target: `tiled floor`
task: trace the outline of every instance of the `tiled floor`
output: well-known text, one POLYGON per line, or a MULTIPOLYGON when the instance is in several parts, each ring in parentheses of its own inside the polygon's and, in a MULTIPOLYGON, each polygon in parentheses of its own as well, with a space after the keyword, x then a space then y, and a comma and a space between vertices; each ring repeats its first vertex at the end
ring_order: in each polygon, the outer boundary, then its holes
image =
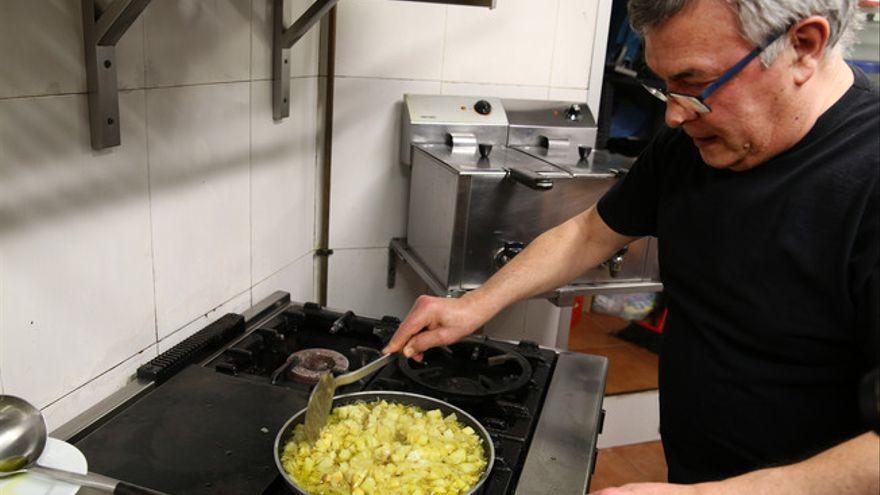
POLYGON ((605 488, 624 485, 628 483, 649 482, 665 482, 667 478, 667 468, 660 441, 616 447, 600 450, 597 459, 596 469, 593 475, 591 483, 591 493, 605 488))
POLYGON ((569 350, 609 357, 609 371, 606 384, 606 395, 611 395, 657 389, 658 356, 638 346, 614 337, 613 333, 627 326, 629 322, 618 318, 591 312, 585 312, 580 321, 571 331, 569 339, 569 350))

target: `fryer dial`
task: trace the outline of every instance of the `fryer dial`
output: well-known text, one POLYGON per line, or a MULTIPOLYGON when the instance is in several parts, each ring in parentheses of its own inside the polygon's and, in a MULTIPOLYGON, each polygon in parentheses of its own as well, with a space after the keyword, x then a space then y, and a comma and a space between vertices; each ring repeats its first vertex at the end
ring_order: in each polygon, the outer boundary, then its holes
POLYGON ((474 104, 474 109, 478 114, 483 115, 487 115, 491 113, 492 109, 492 105, 488 101, 484 100, 479 100, 474 104))

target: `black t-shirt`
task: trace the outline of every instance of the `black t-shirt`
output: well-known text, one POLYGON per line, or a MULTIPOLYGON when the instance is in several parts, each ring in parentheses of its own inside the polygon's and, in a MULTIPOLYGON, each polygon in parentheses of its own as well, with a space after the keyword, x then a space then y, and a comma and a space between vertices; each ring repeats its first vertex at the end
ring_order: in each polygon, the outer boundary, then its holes
POLYGON ((600 200, 597 212, 614 231, 629 236, 658 236, 660 270, 669 309, 660 361, 661 432, 669 466, 670 481, 687 483, 723 478, 759 468, 800 460, 865 431, 859 414, 857 390, 859 379, 877 364, 880 351, 880 264, 880 211, 878 207, 878 171, 880 167, 880 100, 877 88, 856 68, 854 84, 816 123, 806 136, 791 149, 744 173, 713 169, 704 163, 691 139, 680 130, 664 129, 641 155, 629 173, 600 200))

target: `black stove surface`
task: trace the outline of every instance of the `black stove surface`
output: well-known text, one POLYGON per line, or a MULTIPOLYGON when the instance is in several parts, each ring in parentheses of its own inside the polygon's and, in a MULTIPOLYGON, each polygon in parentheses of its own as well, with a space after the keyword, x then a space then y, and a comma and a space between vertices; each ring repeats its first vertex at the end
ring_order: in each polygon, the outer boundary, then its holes
MULTIPOLYGON (((327 310, 311 303, 292 304, 266 322, 236 338, 213 357, 176 373, 166 382, 75 443, 90 461, 90 470, 176 494, 213 494, 282 495, 293 493, 274 466, 274 438, 286 420, 306 406, 312 386, 291 370, 304 363, 291 356, 305 349, 322 349, 319 355, 339 353, 351 371, 377 358, 400 322, 396 318, 371 319, 327 310)), ((337 395, 365 390, 393 390, 423 394, 449 402, 472 414, 490 433, 496 452, 495 465, 479 495, 512 495, 514 491, 556 362, 556 352, 525 342, 517 344, 487 340, 484 355, 477 356, 478 339, 460 347, 453 346, 427 354, 425 365, 400 359, 373 376, 339 389, 337 395), (476 376, 442 376, 442 387, 429 380, 413 379, 414 371, 430 378, 432 361, 449 370, 449 359, 461 359, 462 348, 467 352, 463 359, 483 363, 467 373, 476 376), (487 393, 477 396, 456 392, 455 384, 462 380, 484 385, 487 393), (528 376, 520 377, 522 370, 528 370, 528 376)), ((316 365, 330 367, 341 361, 318 359, 316 365)), ((473 366, 453 366, 470 370, 473 366)))

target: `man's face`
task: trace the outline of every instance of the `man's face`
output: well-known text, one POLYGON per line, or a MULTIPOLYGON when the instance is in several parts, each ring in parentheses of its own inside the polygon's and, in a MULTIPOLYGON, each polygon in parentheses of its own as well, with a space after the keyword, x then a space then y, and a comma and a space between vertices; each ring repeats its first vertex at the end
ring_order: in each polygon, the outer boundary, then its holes
MULTIPOLYGON (((753 60, 739 73, 723 85, 705 101, 713 110, 707 114, 698 114, 671 101, 667 103, 666 122, 670 127, 681 127, 693 140, 705 162, 716 169, 746 170, 767 160, 790 146, 787 130, 793 125, 791 107, 796 102, 786 81, 791 81, 780 58, 765 70, 758 59, 753 60)), ((699 0, 646 34, 646 61, 655 74, 665 81, 670 92, 697 95, 755 47, 740 35, 736 15, 726 3, 720 0, 699 0)))

